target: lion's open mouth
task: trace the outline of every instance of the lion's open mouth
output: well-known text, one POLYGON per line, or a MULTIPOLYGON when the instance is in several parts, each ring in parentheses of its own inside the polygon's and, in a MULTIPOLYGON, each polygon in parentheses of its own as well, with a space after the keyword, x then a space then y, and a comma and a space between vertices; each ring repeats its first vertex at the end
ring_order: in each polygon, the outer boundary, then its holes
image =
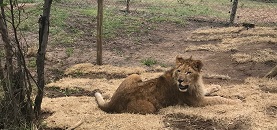
POLYGON ((178 88, 179 86, 179 91, 184 92, 186 92, 189 87, 189 85, 186 85, 184 86, 180 84, 179 84, 178 88))

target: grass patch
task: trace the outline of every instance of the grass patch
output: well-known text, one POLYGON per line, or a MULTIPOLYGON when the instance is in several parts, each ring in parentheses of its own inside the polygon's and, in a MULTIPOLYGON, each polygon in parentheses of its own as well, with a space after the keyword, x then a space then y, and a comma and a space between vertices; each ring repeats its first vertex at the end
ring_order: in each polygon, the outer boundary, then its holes
POLYGON ((72 35, 67 33, 66 28, 68 27, 66 21, 67 21, 69 17, 69 13, 70 11, 64 8, 60 8, 58 5, 53 7, 51 11, 52 16, 51 17, 51 22, 49 31, 51 36, 52 34, 53 38, 52 42, 55 44, 59 44, 66 45, 74 43, 74 38, 76 37, 70 36, 72 35))
POLYGON ((144 59, 141 61, 143 65, 150 66, 157 64, 157 60, 156 60, 152 58, 146 58, 148 59, 144 59))
MULTIPOLYGON (((116 6, 112 5, 108 5, 104 7, 104 20, 103 27, 104 37, 110 39, 120 36, 123 34, 134 35, 147 33, 149 29, 155 29, 155 25, 159 23, 170 23, 185 26, 187 17, 196 16, 205 16, 216 17, 227 18, 229 14, 221 11, 215 10, 209 6, 206 6, 206 3, 202 2, 184 1, 182 5, 178 2, 156 0, 144 1, 143 2, 135 0, 130 4, 138 6, 143 6, 138 8, 134 13, 129 14, 119 11, 120 9, 116 6)), ((97 14, 97 7, 87 8, 77 9, 79 13, 87 16, 96 18, 97 14)), ((94 31, 93 34, 97 34, 94 31)))
POLYGON ((117 37, 117 36, 122 34, 126 34, 130 35, 139 33, 143 31, 145 32, 146 28, 140 27, 142 26, 141 22, 142 24, 141 18, 138 16, 127 15, 123 13, 115 13, 118 12, 115 8, 109 8, 111 9, 107 9, 104 14, 104 20, 103 27, 104 37, 107 38, 112 38, 117 37))
POLYGON ((4 50, 1 46, 0 54, 0 58, 4 58, 5 55, 4 50))
POLYGON ((51 11, 51 27, 55 26, 62 27, 60 28, 66 27, 67 23, 66 22, 69 17, 70 14, 69 13, 70 11, 69 10, 65 8, 61 8, 58 6, 53 6, 52 10, 51 11))
MULTIPOLYGON (((15 24, 19 24, 18 28, 17 29, 21 31, 28 32, 33 32, 33 33, 37 32, 38 28, 38 20, 41 13, 42 15, 42 11, 41 7, 43 7, 43 5, 42 3, 38 3, 33 5, 25 7, 27 5, 21 4, 19 4, 19 6, 23 6, 24 10, 20 10, 19 12, 16 8, 14 8, 15 24), (18 20, 18 16, 20 13, 20 21, 18 20)), ((11 21, 11 15, 9 10, 5 10, 6 19, 9 21, 11 21)), ((7 7, 10 7, 10 5, 7 5, 7 7)))
POLYGON ((74 49, 72 48, 66 48, 66 53, 68 57, 72 56, 73 52, 74 54, 74 49))
POLYGON ((34 57, 30 58, 30 59, 27 65, 27 66, 31 68, 35 68, 36 66, 36 59, 37 58, 34 57))
MULTIPOLYGON (((155 27, 152 25, 159 23, 171 23, 179 25, 185 25, 186 23, 185 17, 201 15, 202 16, 210 16, 227 17, 221 11, 216 11, 209 7, 201 4, 193 5, 184 7, 184 5, 178 3, 178 2, 146 1, 143 3, 146 6, 141 8, 143 9, 138 10, 133 14, 118 13, 118 8, 112 7, 108 7, 105 9, 104 20, 104 33, 106 38, 112 38, 118 36, 116 34, 145 33, 149 27, 155 27), (125 32, 117 32, 119 31, 125 30, 125 32), (147 23, 146 27, 144 23, 147 23)), ((96 14, 96 11, 89 11, 89 14, 96 14)), ((133 5, 141 4, 135 1, 134 1, 133 5)))
POLYGON ((72 26, 69 22, 68 24, 68 22, 70 18, 69 11, 66 9, 57 9, 56 12, 59 12, 52 18, 53 20, 52 25, 50 28, 50 35, 51 33, 53 38, 52 43, 59 45, 70 45, 72 44, 83 35, 85 30, 81 30, 77 27, 72 26), (60 17, 61 16, 63 17, 60 17))
MULTIPOLYGON (((204 0, 176 0, 172 1, 154 0, 145 1, 137 0, 131 1, 131 13, 121 12, 118 4, 122 5, 126 1, 116 2, 108 1, 104 8, 104 16, 103 31, 105 39, 112 39, 118 37, 139 37, 148 34, 150 30, 154 30, 159 25, 165 23, 184 26, 187 24, 186 17, 214 17, 228 20, 229 16, 228 11, 222 11, 222 9, 230 9, 232 3, 225 0, 212 0, 208 1, 204 0)), ((87 30, 75 26, 69 22, 73 22, 70 17, 74 16, 80 17, 89 19, 83 22, 91 21, 93 25, 86 25, 88 26, 93 26, 89 33, 94 37, 96 36, 96 27, 97 5, 90 5, 82 3, 82 4, 75 7, 76 1, 70 0, 61 0, 63 1, 53 3, 51 11, 50 34, 50 43, 60 45, 70 45, 74 43, 85 34, 87 30)), ((37 33, 38 29, 38 16, 42 13, 43 1, 33 0, 24 0, 27 1, 35 1, 41 3, 33 7, 27 8, 25 11, 28 18, 24 20, 20 26, 20 31, 29 31, 37 33)), ((250 7, 257 7, 257 5, 264 7, 270 7, 277 4, 271 3, 257 2, 250 0, 240 1, 239 8, 250 7)), ((79 21, 81 25, 83 21, 79 21)), ((141 42, 137 40, 136 42, 141 42)))
POLYGON ((267 0, 243 0, 245 1, 240 1, 239 3, 239 7, 244 8, 244 7, 247 8, 266 8, 270 7, 272 8, 276 8, 277 3, 276 5, 277 0, 270 0, 274 2, 270 3, 272 2, 264 2, 267 0))
MULTIPOLYGON (((4 99, 4 92, 3 87, 4 86, 0 85, 0 102, 4 99)), ((0 80, 1 85, 2 83, 2 81, 0 80)), ((2 103, 0 103, 0 104, 1 104, 2 103)))
MULTIPOLYGON (((223 16, 223 12, 216 11, 211 8, 200 2, 196 2, 185 0, 180 3, 176 1, 174 2, 170 1, 152 0, 143 2, 135 0, 131 4, 135 5, 139 5, 144 4, 143 9, 139 10, 134 14, 128 14, 119 11, 118 7, 113 5, 108 5, 104 7, 104 21, 103 26, 104 38, 111 39, 120 36, 126 36, 126 33, 128 36, 137 35, 146 35, 149 29, 151 30, 155 28, 155 24, 164 22, 171 23, 179 25, 186 25, 186 17, 199 15, 204 16, 223 16)), ((90 6, 86 6, 83 8, 79 8, 73 7, 74 1, 65 1, 64 0, 63 4, 56 2, 53 3, 51 12, 50 35, 52 35, 51 43, 56 44, 69 45, 73 43, 83 34, 84 34, 84 30, 79 30, 76 28, 70 26, 68 22, 71 15, 70 13, 79 14, 84 15, 88 17, 92 17, 94 22, 96 23, 97 9, 95 5, 90 6), (66 2, 70 6, 62 6, 66 2), (70 7, 74 11, 70 10, 69 11, 70 7)), ((42 12, 42 3, 36 7, 27 10, 29 17, 20 27, 22 31, 30 31, 34 32, 38 30, 37 18, 42 12)), ((91 34, 96 34, 96 29, 93 29, 91 34)), ((24 0, 27 1, 36 1, 34 0, 24 0)))
POLYGON ((21 3, 34 3, 40 1, 38 0, 19 0, 16 2, 21 3))
POLYGON ((210 7, 199 4, 200 5, 194 5, 184 6, 186 7, 179 5, 175 5, 171 7, 163 8, 158 7, 160 6, 152 7, 148 8, 148 11, 152 13, 161 14, 163 14, 160 16, 168 17, 166 16, 181 17, 186 17, 199 15, 204 16, 215 16, 220 15, 221 17, 221 13, 210 8, 210 7))
POLYGON ((81 91, 85 91, 80 88, 75 87, 71 88, 66 88, 62 89, 56 86, 51 86, 53 87, 47 87, 48 90, 56 91, 56 92, 60 93, 60 97, 61 95, 64 96, 70 96, 71 95, 80 93, 81 91))
POLYGON ((85 14, 83 15, 94 17, 92 16, 97 16, 97 7, 95 7, 91 8, 79 9, 76 10, 82 14, 85 14))

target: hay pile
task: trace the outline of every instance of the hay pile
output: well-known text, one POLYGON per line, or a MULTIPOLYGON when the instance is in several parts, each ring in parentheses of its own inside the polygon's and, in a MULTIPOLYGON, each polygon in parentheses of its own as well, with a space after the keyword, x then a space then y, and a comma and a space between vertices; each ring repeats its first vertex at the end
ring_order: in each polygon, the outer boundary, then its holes
MULTIPOLYGON (((81 96, 70 96, 50 98, 46 96, 43 100, 42 108, 45 113, 44 124, 50 128, 58 128, 65 129, 73 126, 77 123, 82 123, 76 129, 120 129, 124 130, 131 129, 277 129, 277 79, 268 79, 253 77, 243 77, 244 81, 234 84, 222 85, 221 90, 214 94, 228 98, 236 99, 238 98, 244 102, 238 105, 220 105, 201 107, 173 106, 162 109, 159 113, 144 115, 126 113, 120 114, 108 114, 100 110, 97 105, 93 96, 85 94, 81 96)), ((229 53, 224 57, 220 59, 225 59, 229 57, 238 64, 242 64, 247 62, 251 62, 259 64, 276 63, 277 59, 276 47, 277 41, 277 28, 259 27, 247 30, 241 27, 228 27, 226 28, 200 29, 191 33, 187 41, 192 43, 196 42, 198 44, 190 44, 186 49, 187 52, 196 51, 206 51, 212 53, 218 54, 229 53)), ((138 67, 119 67, 108 65, 98 66, 87 63, 74 65, 65 71, 66 77, 55 82, 48 84, 46 88, 55 88, 75 91, 84 90, 90 92, 96 89, 100 89, 108 100, 113 94, 121 82, 129 75, 135 73, 141 75, 142 79, 146 80, 157 77, 162 74, 160 70, 165 70, 169 68, 161 68, 157 71, 148 72, 146 69, 138 67)), ((203 77, 221 80, 225 82, 232 81, 235 77, 220 74, 224 69, 218 74, 214 73, 205 73, 203 77)), ((231 70, 227 72, 237 72, 231 70)), ((213 84, 206 84, 208 86, 213 84)))
MULTIPOLYGON (((108 114, 100 110, 97 106, 94 97, 87 96, 73 97, 75 96, 52 98, 45 97, 43 100, 42 108, 44 112, 49 114, 44 123, 51 128, 60 128, 65 129, 72 126, 82 120, 82 124, 76 129, 121 129, 125 130, 130 129, 173 129, 177 128, 182 129, 277 129, 277 79, 263 79, 250 77, 245 80, 245 83, 241 84, 226 86, 222 86, 222 90, 221 90, 215 94, 230 98, 238 98, 244 101, 243 103, 236 106, 232 105, 219 105, 195 108, 186 106, 173 106, 163 109, 157 114, 152 114, 144 115, 124 113, 122 114, 108 114)), ((58 87, 62 89, 68 89, 81 88, 90 91, 95 89, 99 89, 103 91, 106 96, 111 97, 113 93, 119 85, 124 79, 120 77, 112 76, 122 72, 125 68, 108 66, 101 68, 94 66, 90 66, 76 65, 69 69, 68 77, 66 77, 54 83, 47 84, 47 87, 58 87), (82 78, 76 78, 69 76, 76 72, 80 73, 80 70, 94 70, 95 74, 100 73, 111 74, 112 79, 105 78, 91 77, 91 75, 86 75, 82 78)), ((142 71, 141 75, 145 81, 145 79, 153 78, 158 76, 162 73, 148 73, 142 71)), ((129 69, 127 67, 125 77, 130 73, 136 73, 137 69, 129 69)), ((138 70, 143 70, 142 68, 138 70)))
MULTIPOLYGON (((199 45, 192 45, 186 48, 185 49, 186 52, 193 51, 201 51, 222 52, 226 52, 230 51, 235 52, 244 51, 247 49, 255 49, 265 51, 269 50, 270 52, 270 49, 266 48, 260 48, 263 46, 272 46, 272 47, 276 46, 277 42, 277 28, 263 27, 257 27, 252 29, 248 29, 241 27, 226 27, 228 28, 223 28, 203 29, 199 29, 194 31, 187 40, 189 42, 202 42, 205 44, 199 45)), ((234 55, 233 57, 237 59, 239 59, 241 56, 234 55)), ((252 55, 250 54, 244 54, 247 55, 252 55)))

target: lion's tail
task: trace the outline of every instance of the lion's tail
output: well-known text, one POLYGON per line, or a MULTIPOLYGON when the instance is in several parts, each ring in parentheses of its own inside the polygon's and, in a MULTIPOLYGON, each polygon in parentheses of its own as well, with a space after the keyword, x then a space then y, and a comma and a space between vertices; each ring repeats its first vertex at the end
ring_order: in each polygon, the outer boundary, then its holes
POLYGON ((98 107, 102 110, 106 112, 109 112, 109 109, 106 102, 105 102, 101 93, 98 92, 97 91, 94 95, 96 99, 96 101, 98 105, 98 107))

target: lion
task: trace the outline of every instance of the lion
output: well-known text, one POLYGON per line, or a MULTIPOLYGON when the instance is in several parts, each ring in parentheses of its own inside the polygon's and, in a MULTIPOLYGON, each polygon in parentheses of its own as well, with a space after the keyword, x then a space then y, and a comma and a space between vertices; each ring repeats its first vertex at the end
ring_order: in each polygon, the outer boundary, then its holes
POLYGON ((95 97, 99 108, 104 111, 108 113, 134 113, 145 114, 156 113, 162 108, 169 106, 186 104, 190 106, 198 107, 203 106, 219 104, 235 104, 240 101, 225 98, 218 96, 206 96, 219 90, 219 87, 213 87, 205 90, 202 79, 201 72, 203 65, 200 60, 194 60, 190 57, 189 59, 184 59, 178 55, 176 58, 176 65, 171 69, 167 71, 162 75, 157 78, 143 81, 139 75, 133 74, 127 77, 120 85, 115 92, 111 98, 110 102, 105 102, 100 92, 95 92, 95 97))

